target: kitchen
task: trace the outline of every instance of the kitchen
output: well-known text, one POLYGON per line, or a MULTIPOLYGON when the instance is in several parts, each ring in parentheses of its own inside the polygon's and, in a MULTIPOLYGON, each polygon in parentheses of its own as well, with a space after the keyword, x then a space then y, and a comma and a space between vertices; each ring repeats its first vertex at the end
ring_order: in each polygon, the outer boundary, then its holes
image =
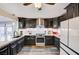
MULTIPOLYGON (((49 46, 58 45, 59 43, 58 44, 55 44, 55 39, 54 38, 59 36, 59 30, 57 29, 57 27, 55 27, 54 29, 53 28, 44 28, 44 24, 43 25, 40 25, 42 22, 41 23, 39 22, 40 21, 40 19, 37 19, 37 21, 38 23, 37 23, 37 27, 34 28, 30 28, 30 26, 28 26, 29 28, 26 27, 26 28, 23 28, 19 26, 20 27, 19 32, 16 31, 14 32, 14 36, 13 39, 11 40, 11 37, 10 40, 7 40, 7 41, 3 41, 0 44, 1 45, 1 49, 2 51, 1 51, 3 54, 6 53, 6 52, 3 51, 7 51, 7 49, 9 49, 12 50, 12 52, 10 52, 9 50, 8 51, 9 51, 9 53, 7 53, 12 55, 17 54, 18 52, 21 51, 22 48, 23 48, 23 46, 28 46, 31 45, 31 46, 37 46, 39 47, 41 46, 44 47, 49 45, 49 46), (13 46, 15 47, 13 48, 13 46), (18 48, 16 48, 18 46, 18 48), (12 49, 14 49, 13 51, 12 49), (19 43, 19 42, 21 42, 19 43), (5 48, 5 47, 7 47, 5 48), (18 49, 18 48, 20 48, 18 49), (2 44, 2 45, 1 44, 2 44), (21 45, 22 45, 22 46, 21 45)), ((25 23, 20 22, 19 25, 24 25, 26 22, 25 23)), ((57 46, 58 49, 60 48, 57 46)), ((49 22, 49 25, 51 22, 49 22)), ((22 19, 21 19, 22 20, 22 19)), ((29 25, 29 24, 28 25, 29 25)), ((51 25, 52 26, 52 25, 51 25)), ((58 39, 59 40, 59 39, 58 39)))
POLYGON ((14 3, 10 4, 4 3, 6 4, 2 3, 4 4, 0 4, 0 12, 2 16, 1 15, 0 20, 1 18, 0 23, 1 21, 0 26, 1 24, 0 28, 2 29, 0 34, 1 36, 0 43, 1 41, 0 46, 0 54, 3 55, 16 55, 20 54, 24 55, 25 52, 25 56, 26 55, 28 55, 26 50, 29 48, 31 48, 32 53, 31 51, 30 54, 35 53, 33 54, 42 54, 59 55, 60 53, 60 23, 58 19, 59 19, 58 16, 59 16, 66 12, 64 9, 68 4, 68 3, 63 4, 59 3, 48 3, 44 4, 38 3, 34 5, 33 3, 14 3), (51 13, 53 9, 56 12, 58 13, 54 13, 54 11, 51 15, 51 13), (36 52, 38 53, 34 52, 36 50, 38 51, 36 52), (35 48, 35 50, 33 51, 32 50, 35 48), (59 11, 56 10, 60 9, 59 10, 59 11), (10 13, 10 14, 8 13, 9 11, 10 13), (42 51, 41 53, 39 52, 42 51), (13 5, 13 9, 12 7, 13 5), (44 7, 45 5, 45 9, 44 7), (25 51, 23 52, 21 51, 25 51))

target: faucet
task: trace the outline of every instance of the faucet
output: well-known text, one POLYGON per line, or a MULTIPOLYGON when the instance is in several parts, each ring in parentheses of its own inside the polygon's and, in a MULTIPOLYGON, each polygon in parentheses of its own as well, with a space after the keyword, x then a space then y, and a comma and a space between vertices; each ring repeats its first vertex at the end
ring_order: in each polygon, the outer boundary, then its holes
POLYGON ((14 31, 14 37, 19 36, 18 32, 16 31, 14 31))

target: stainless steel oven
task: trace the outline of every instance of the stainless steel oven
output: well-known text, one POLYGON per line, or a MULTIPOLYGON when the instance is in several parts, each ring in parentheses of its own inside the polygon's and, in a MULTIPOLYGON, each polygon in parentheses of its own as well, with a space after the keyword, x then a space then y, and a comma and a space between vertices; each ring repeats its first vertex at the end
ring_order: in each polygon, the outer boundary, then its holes
POLYGON ((45 36, 42 34, 38 34, 37 33, 36 38, 35 42, 36 40, 36 46, 45 46, 45 36))

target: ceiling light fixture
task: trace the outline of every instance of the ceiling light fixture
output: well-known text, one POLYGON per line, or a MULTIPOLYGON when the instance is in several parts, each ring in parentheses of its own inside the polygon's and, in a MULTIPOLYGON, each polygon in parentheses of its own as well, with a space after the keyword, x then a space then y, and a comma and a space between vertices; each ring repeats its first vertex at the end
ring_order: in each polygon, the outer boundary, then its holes
POLYGON ((42 8, 42 4, 40 3, 34 3, 36 9, 37 8, 39 10, 43 9, 42 8))

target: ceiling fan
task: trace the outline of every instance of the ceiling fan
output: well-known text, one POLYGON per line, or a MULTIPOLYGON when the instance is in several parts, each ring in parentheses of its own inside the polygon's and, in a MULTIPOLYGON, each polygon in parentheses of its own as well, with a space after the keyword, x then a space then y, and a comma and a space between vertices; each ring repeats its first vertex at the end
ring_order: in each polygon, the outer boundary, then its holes
MULTIPOLYGON (((23 6, 27 6, 31 4, 34 4, 38 6, 35 6, 39 9, 37 10, 42 10, 42 8, 40 4, 43 4, 43 3, 27 3, 23 3, 23 6)), ((45 3, 44 4, 53 5, 56 3, 45 3)))

